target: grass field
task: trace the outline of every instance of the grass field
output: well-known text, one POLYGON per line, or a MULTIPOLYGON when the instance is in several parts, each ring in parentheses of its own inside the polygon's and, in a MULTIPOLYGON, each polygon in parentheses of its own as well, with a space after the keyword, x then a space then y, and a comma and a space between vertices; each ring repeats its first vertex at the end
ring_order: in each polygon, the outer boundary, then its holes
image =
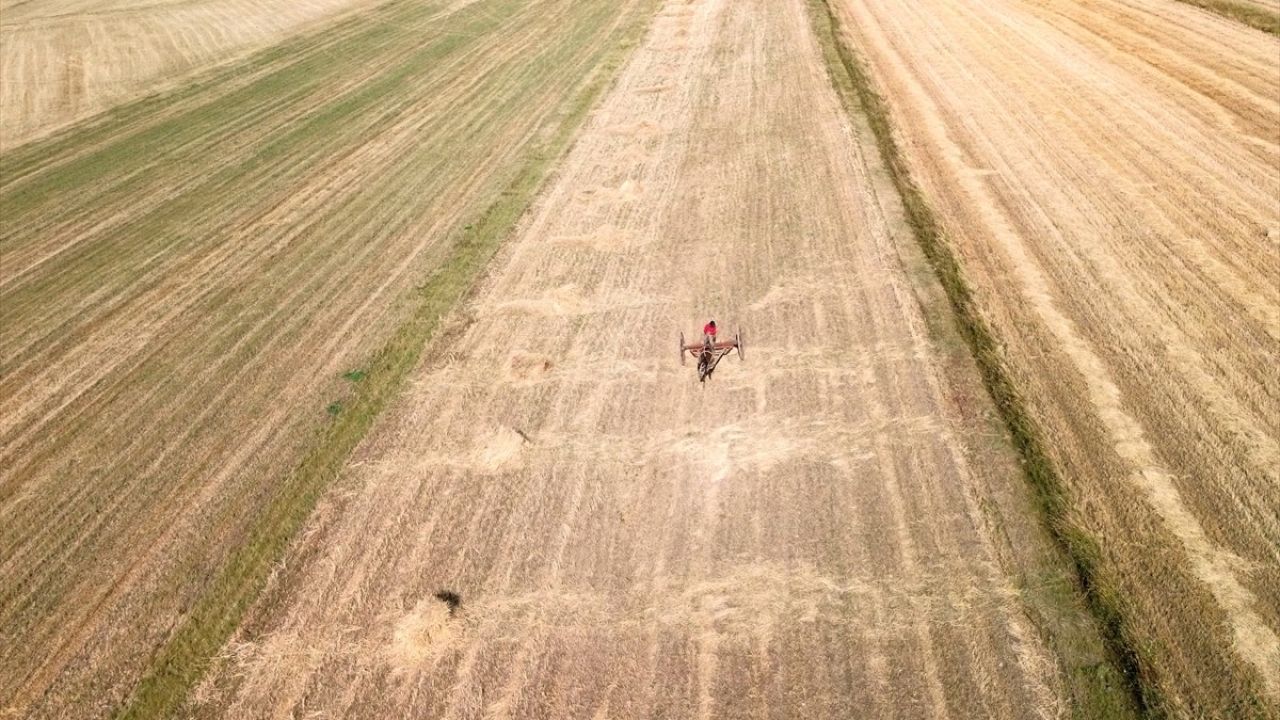
POLYGON ((1280 39, 1268 31, 1276 0, 311 0, 0 0, 0 718, 325 717, 1267 718, 1280 716, 1280 288, 1280 39), (747 341, 704 385, 678 360, 677 332, 693 337, 708 315, 747 341))
POLYGON ((110 712, 169 635, 182 627, 213 578, 252 534, 258 517, 292 490, 294 466, 332 417, 325 410, 383 379, 344 380, 343 373, 364 367, 415 310, 414 288, 514 185, 526 167, 547 167, 545 154, 566 123, 580 121, 583 93, 598 86, 605 59, 643 27, 642 5, 482 2, 460 6, 394 2, 207 75, 181 90, 121 107, 84 128, 5 154, 0 195, 4 216, 0 278, 0 400, 6 408, 0 427, 0 574, 0 697, 50 716, 87 708, 110 712))
POLYGON ((322 25, 345 13, 374 7, 376 0, 168 0, 141 2, 134 0, 2 0, 0 10, 0 151, 26 143, 137 97, 182 84, 193 74, 277 43, 302 30, 322 25))

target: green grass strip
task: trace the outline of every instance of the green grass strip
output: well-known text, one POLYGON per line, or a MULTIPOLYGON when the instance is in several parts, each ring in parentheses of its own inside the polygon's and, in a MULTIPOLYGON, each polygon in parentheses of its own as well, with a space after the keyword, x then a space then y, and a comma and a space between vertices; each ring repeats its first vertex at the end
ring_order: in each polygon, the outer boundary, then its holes
MULTIPOLYGON (((828 0, 809 0, 811 13, 825 53, 833 83, 850 113, 859 113, 867 120, 893 183, 902 200, 908 224, 945 291, 959 329, 975 359, 984 384, 1008 430, 1050 534, 1073 565, 1088 606, 1100 625, 1102 638, 1122 679, 1124 689, 1141 715, 1160 715, 1161 703, 1153 686, 1143 683, 1143 658, 1126 630, 1121 602, 1100 572, 1101 553, 1096 541, 1070 520, 1067 488, 1048 456, 1045 443, 1000 356, 998 340, 980 312, 960 264, 948 245, 924 196, 914 181, 896 142, 887 105, 876 91, 862 63, 839 37, 840 22, 828 0)), ((1110 717, 1131 713, 1123 699, 1118 705, 1108 678, 1117 674, 1114 670, 1076 679, 1089 687, 1075 698, 1079 717, 1110 717)))
POLYGON ((176 714, 219 650, 228 641, 266 585, 271 572, 305 524, 326 488, 340 473, 350 455, 404 385, 447 313, 467 294, 532 201, 556 161, 565 153, 593 105, 611 83, 627 54, 648 25, 639 21, 619 38, 567 108, 552 136, 528 152, 521 170, 492 205, 456 232, 447 258, 416 291, 414 314, 398 327, 391 338, 362 368, 361 378, 314 443, 252 527, 244 543, 233 551, 169 641, 160 649, 128 703, 115 716, 125 720, 171 717, 176 714))
POLYGON ((1251 5, 1231 0, 1180 0, 1181 2, 1198 7, 1237 21, 1259 30, 1280 37, 1280 13, 1251 5))

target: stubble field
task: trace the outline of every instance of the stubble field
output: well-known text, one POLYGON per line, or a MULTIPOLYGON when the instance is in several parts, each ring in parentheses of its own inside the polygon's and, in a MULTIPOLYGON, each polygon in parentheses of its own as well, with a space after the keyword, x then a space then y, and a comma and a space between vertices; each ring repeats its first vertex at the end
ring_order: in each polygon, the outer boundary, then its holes
POLYGON ((0 695, 6 707, 41 716, 101 716, 122 700, 159 645, 186 625, 216 575, 254 535, 255 523, 294 488, 293 470, 320 427, 345 420, 340 405, 359 387, 382 381, 361 371, 411 311, 413 287, 443 262, 474 219, 503 197, 602 77, 603 60, 643 29, 650 7, 492 1, 468 4, 393 2, 212 73, 173 93, 120 107, 83 130, 6 153, 3 161, 0 301, 0 592, 0 695))
POLYGON ((40 137, 126 101, 182 82, 193 73, 285 40, 289 35, 324 23, 342 14, 375 7, 373 0, 176 0, 140 3, 129 0, 3 0, 0 11, 0 149, 8 149, 40 137))
POLYGON ((910 168, 934 207, 972 285, 982 313, 1002 341, 1002 358, 1043 432, 1069 496, 1070 520, 1100 546, 1100 575, 1140 661, 1152 705, 1195 716, 1242 717, 1275 712, 1280 700, 1280 515, 1280 222, 1280 39, 1186 5, 1156 0, 1110 0, 1098 3, 940 0, 911 4, 847 0, 835 4, 850 46, 857 48, 890 108, 910 168))
POLYGON ((335 495, 260 610, 198 694, 197 714, 251 716, 308 712, 347 717, 850 717, 1040 717, 1066 713, 1070 694, 1061 664, 1031 620, 1000 556, 1005 549, 980 506, 990 490, 1022 482, 1011 462, 980 463, 988 439, 965 438, 965 419, 899 254, 912 244, 866 129, 850 125, 833 90, 803 2, 697 0, 667 4, 653 30, 448 338, 434 347, 392 412, 352 459, 335 495), (710 314, 746 333, 746 362, 728 359, 704 387, 677 361, 677 331, 710 314), (457 593, 462 604, 452 612, 440 592, 457 593))
POLYGON ((1280 40, 1179 1, 878 0, 314 0, 304 3, 4 0, 0 37, 0 717, 814 717, 1129 717, 1144 710, 1184 717, 1272 717, 1280 706, 1280 384, 1280 40), (677 332, 692 336, 709 315, 746 341, 703 386, 677 356, 677 332), (955 269, 940 263, 920 221, 930 207, 955 269), (997 341, 995 354, 974 344, 975 324, 997 341))

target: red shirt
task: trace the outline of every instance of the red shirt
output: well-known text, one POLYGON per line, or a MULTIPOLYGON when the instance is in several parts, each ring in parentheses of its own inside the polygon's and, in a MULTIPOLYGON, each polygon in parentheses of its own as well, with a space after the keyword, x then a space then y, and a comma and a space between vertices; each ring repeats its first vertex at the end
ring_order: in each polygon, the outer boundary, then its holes
POLYGON ((716 335, 717 329, 715 325, 711 324, 704 325, 703 331, 704 335, 714 338, 716 335))

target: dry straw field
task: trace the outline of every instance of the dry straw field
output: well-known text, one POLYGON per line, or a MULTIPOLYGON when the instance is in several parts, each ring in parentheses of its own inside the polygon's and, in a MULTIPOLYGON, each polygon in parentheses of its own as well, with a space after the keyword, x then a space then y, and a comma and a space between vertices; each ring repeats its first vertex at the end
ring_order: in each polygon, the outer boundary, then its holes
POLYGON ((221 615, 204 609, 244 597, 237 574, 250 584, 279 528, 314 487, 297 467, 320 431, 333 426, 339 443, 360 426, 363 397, 381 392, 393 371, 371 367, 380 349, 391 348, 422 302, 438 301, 437 283, 414 293, 433 269, 444 267, 446 280, 467 270, 450 249, 473 236, 485 210, 519 194, 568 123, 575 123, 623 44, 635 40, 652 8, 641 3, 607 7, 565 1, 534 4, 494 0, 462 6, 396 1, 195 78, 181 89, 122 106, 81 129, 4 153, 0 311, 0 699, 25 715, 102 716, 125 699, 160 647, 180 628, 201 625, 201 642, 221 642, 221 615))
POLYGON ((376 6, 374 0, 165 0, 142 2, 135 0, 5 0, 0 6, 0 53, 4 61, 0 71, 0 149, 12 148, 132 98, 182 83, 192 72, 229 61, 286 39, 289 35, 323 23, 341 14, 376 6))
POLYGON ((1276 0, 275 0, 0 0, 0 718, 849 718, 1280 718, 1280 30, 1276 0), (704 385, 677 358, 677 332, 691 335, 711 315, 746 341, 704 385))
POLYGON ((959 3, 941 0, 910 5, 874 0, 836 2, 846 41, 863 59, 900 134, 906 160, 971 283, 976 304, 1000 341, 999 358, 1036 422, 1067 499, 1063 522, 1084 535, 1104 604, 1119 617, 1117 630, 1133 651, 1152 707, 1194 716, 1247 717, 1280 700, 1280 341, 1280 39, 1178 3, 1144 0, 959 3))

